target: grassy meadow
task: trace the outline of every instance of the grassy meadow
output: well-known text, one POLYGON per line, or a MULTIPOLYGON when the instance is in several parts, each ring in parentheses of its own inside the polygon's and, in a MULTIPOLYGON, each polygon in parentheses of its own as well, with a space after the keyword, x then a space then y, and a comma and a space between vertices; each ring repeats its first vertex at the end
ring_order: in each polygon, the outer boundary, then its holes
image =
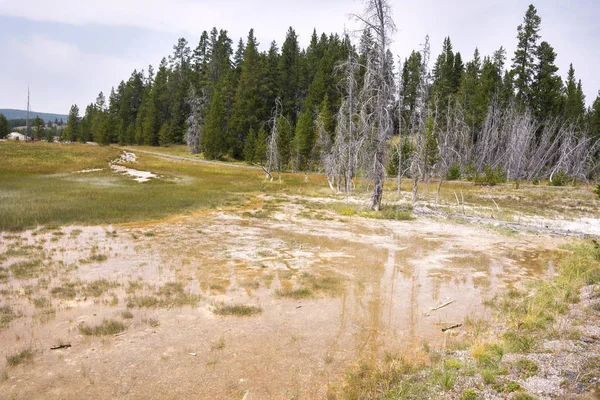
MULTIPOLYGON (((322 174, 282 174, 282 180, 266 181, 261 169, 239 168, 229 163, 213 164, 174 160, 137 151, 138 161, 129 167, 158 174, 161 178, 140 184, 129 177, 114 173, 108 166, 109 161, 118 158, 121 153, 121 148, 75 144, 0 142, 0 157, 0 230, 21 230, 41 225, 118 223, 159 219, 170 215, 223 206, 241 206, 254 195, 263 193, 326 197, 336 197, 340 203, 334 209, 347 213, 377 218, 408 219, 409 215, 398 216, 389 210, 403 200, 408 208, 412 182, 405 178, 402 183, 402 195, 397 194, 395 178, 386 182, 384 198, 384 213, 376 215, 365 214, 369 193, 367 184, 357 179, 353 197, 362 201, 351 206, 355 211, 349 210, 342 194, 332 194, 322 174), (102 168, 101 172, 77 173, 82 170, 102 168), (391 216, 384 216, 386 204, 391 216)), ((439 200, 440 209, 447 212, 462 212, 464 205, 470 215, 488 216, 494 214, 505 220, 514 221, 524 214, 569 218, 593 216, 598 203, 591 185, 580 185, 573 187, 551 187, 543 183, 538 185, 509 183, 490 187, 478 186, 466 181, 443 182, 439 200)), ((419 183, 419 201, 430 206, 435 200, 437 192, 437 181, 419 183)), ((139 150, 202 159, 188 154, 184 145, 159 148, 141 147, 126 148, 131 151, 139 150)))
POLYGON ((167 160, 139 152, 137 164, 130 166, 139 170, 152 171, 161 177, 141 184, 128 177, 115 173, 108 168, 108 162, 119 157, 121 150, 117 148, 74 144, 1 142, 0 147, 0 189, 0 230, 22 230, 40 225, 95 224, 156 220, 174 214, 190 212, 198 209, 225 206, 241 205, 248 199, 247 194, 286 191, 293 193, 306 193, 326 186, 320 176, 310 176, 307 184, 302 175, 285 175, 283 184, 265 181, 263 171, 217 165, 193 163, 183 161, 167 160), (76 171, 101 168, 102 171, 82 173, 76 171))

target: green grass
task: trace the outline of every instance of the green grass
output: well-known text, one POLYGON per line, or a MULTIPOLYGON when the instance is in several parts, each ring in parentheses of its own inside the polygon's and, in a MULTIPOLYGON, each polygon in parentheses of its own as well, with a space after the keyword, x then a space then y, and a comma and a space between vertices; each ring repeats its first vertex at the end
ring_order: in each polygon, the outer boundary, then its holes
POLYGON ((21 230, 39 225, 93 224, 156 220, 170 215, 230 205, 239 205, 249 193, 275 193, 281 191, 296 193, 311 193, 318 189, 328 194, 323 176, 310 176, 308 184, 303 182, 303 175, 285 174, 283 184, 266 182, 260 170, 234 168, 226 164, 212 165, 164 159, 140 153, 135 168, 159 174, 162 178, 141 184, 106 169, 109 160, 118 158, 120 151, 112 147, 92 146, 77 144, 20 143, 2 142, 0 146, 0 186, 2 190, 2 200, 0 204, 0 230, 21 230), (73 173, 85 168, 105 168, 105 171, 83 174, 73 173))
POLYGON ((466 389, 462 391, 460 399, 463 400, 476 400, 480 398, 479 392, 477 390, 470 388, 466 389))
POLYGON ((29 261, 22 261, 12 264, 8 267, 11 272, 16 279, 28 279, 36 277, 39 273, 42 266, 41 260, 31 260, 29 261))
POLYGON ((125 330, 125 326, 122 322, 110 319, 104 319, 100 324, 92 326, 82 322, 78 327, 81 334, 88 336, 92 336, 113 335, 121 332, 125 330))
POLYGON ((543 339, 553 335, 565 334, 569 332, 556 332, 552 326, 558 317, 568 311, 569 304, 579 302, 579 291, 584 286, 600 283, 600 248, 593 240, 567 248, 571 251, 558 261, 558 276, 551 280, 545 281, 534 281, 527 284, 523 290, 512 290, 499 297, 491 304, 509 328, 503 335, 504 348, 510 352, 524 353, 535 351, 537 346, 543 339))
POLYGON ((516 368, 519 373, 524 380, 528 378, 536 375, 538 370, 538 365, 534 362, 530 360, 526 359, 520 359, 516 364, 516 368))
POLYGON ((284 289, 277 290, 275 294, 279 297, 289 298, 297 300, 302 299, 308 298, 312 296, 312 291, 304 286, 303 288, 289 289, 288 290, 284 289))
POLYGON ((161 308, 175 306, 175 307, 196 306, 202 298, 202 296, 190 293, 186 291, 182 283, 178 282, 168 282, 152 295, 133 295, 128 297, 126 301, 129 308, 135 307, 142 308, 161 308))
POLYGON ((59 286, 54 287, 50 290, 50 294, 61 299, 69 299, 67 300, 74 299, 77 295, 77 290, 79 286, 80 286, 78 282, 67 282, 59 286))
POLYGON ((112 288, 118 287, 120 285, 116 282, 111 282, 105 279, 99 279, 97 280, 88 282, 84 287, 82 291, 82 295, 93 297, 99 297, 112 288))
POLYGON ((220 304, 215 306, 214 313, 221 316, 242 316, 242 317, 255 315, 261 313, 263 309, 259 306, 242 304, 236 304, 230 305, 220 304))
POLYGON ((18 317, 17 315, 10 306, 0 306, 0 328, 5 328, 12 321, 18 317))

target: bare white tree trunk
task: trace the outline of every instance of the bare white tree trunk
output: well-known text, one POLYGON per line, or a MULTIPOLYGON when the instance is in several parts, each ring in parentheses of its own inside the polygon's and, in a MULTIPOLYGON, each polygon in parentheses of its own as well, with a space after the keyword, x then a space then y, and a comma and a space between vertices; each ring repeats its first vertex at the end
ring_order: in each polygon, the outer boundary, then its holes
POLYGON ((363 25, 363 29, 372 31, 376 38, 375 47, 372 58, 367 60, 366 71, 361 96, 363 101, 361 113, 364 132, 368 133, 370 142, 369 151, 366 155, 367 176, 373 180, 373 190, 371 198, 371 208, 378 211, 381 207, 385 177, 385 166, 387 155, 387 141, 392 135, 392 111, 393 75, 390 71, 390 62, 388 52, 388 46, 391 40, 391 35, 395 32, 396 28, 392 18, 391 6, 387 0, 365 0, 365 10, 361 16, 355 16, 363 25))

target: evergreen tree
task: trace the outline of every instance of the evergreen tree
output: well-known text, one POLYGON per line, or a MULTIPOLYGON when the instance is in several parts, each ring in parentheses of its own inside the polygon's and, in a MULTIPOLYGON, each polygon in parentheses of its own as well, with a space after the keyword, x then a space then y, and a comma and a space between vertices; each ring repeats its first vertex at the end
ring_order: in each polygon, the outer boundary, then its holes
POLYGON ((421 71, 422 57, 420 52, 413 51, 409 57, 404 63, 402 73, 402 80, 401 95, 403 99, 403 104, 404 108, 403 113, 403 120, 408 122, 415 109, 418 96, 418 91, 421 80, 421 71))
POLYGON ((541 19, 537 14, 536 8, 531 4, 526 13, 522 24, 518 26, 518 33, 517 37, 518 41, 517 48, 513 59, 514 81, 517 100, 523 105, 527 107, 531 106, 531 88, 535 72, 535 56, 537 52, 541 19))
POLYGON ((477 134, 478 128, 482 121, 486 110, 487 104, 484 105, 482 101, 482 94, 480 77, 481 73, 481 61, 478 49, 476 47, 474 54, 473 59, 467 63, 459 92, 459 97, 465 112, 465 119, 468 125, 472 128, 474 135, 473 142, 477 141, 477 134))
POLYGON ((573 122, 581 122, 581 118, 584 116, 585 110, 585 98, 582 91, 581 82, 576 83, 575 72, 572 64, 570 64, 566 84, 563 111, 564 118, 573 122))
MULTIPOLYGON (((291 124, 289 122, 289 118, 287 118, 282 115, 280 115, 276 121, 277 125, 276 129, 279 137, 279 141, 277 145, 279 152, 280 165, 282 169, 288 169, 291 163, 293 150, 292 147, 294 133, 293 132, 291 124)), ((266 147, 265 148, 265 155, 266 153, 266 147)), ((264 145, 266 146, 266 140, 264 145)))
POLYGON ((192 65, 194 79, 193 80, 193 84, 197 93, 202 93, 209 85, 209 64, 211 56, 211 43, 207 31, 203 31, 200 38, 199 43, 193 53, 193 67, 192 65))
POLYGON ((204 151, 204 157, 208 159, 218 159, 224 156, 227 150, 226 111, 225 97, 221 95, 225 89, 218 85, 215 89, 210 106, 210 110, 205 123, 204 133, 201 144, 204 151))
POLYGON ((262 122, 268 118, 268 113, 265 102, 266 93, 264 83, 262 59, 258 51, 258 43, 254 36, 254 31, 251 29, 248 36, 246 47, 243 53, 243 61, 241 64, 241 73, 231 113, 230 128, 228 143, 228 149, 234 158, 241 158, 243 151, 243 144, 250 130, 258 130, 262 122))
POLYGON ((275 101, 279 95, 280 87, 280 57, 277 42, 271 42, 269 50, 263 63, 264 73, 264 84, 266 107, 266 109, 269 113, 275 106, 275 101))
POLYGON ((286 38, 283 44, 282 51, 280 58, 280 82, 279 84, 283 108, 283 113, 290 116, 293 124, 295 123, 297 114, 300 109, 300 87, 301 71, 300 50, 296 33, 293 28, 290 27, 286 35, 286 38))
POLYGON ((444 39, 442 51, 435 63, 433 69, 433 76, 432 95, 431 100, 437 102, 438 108, 442 113, 446 113, 450 100, 451 95, 455 94, 455 57, 452 49, 452 45, 449 37, 444 39))
POLYGON ((7 137, 10 132, 9 131, 9 124, 7 119, 1 112, 0 115, 0 139, 3 139, 7 137))
POLYGON ((464 71, 464 62, 463 64, 461 53, 457 52, 454 56, 454 64, 452 78, 453 76, 452 83, 452 92, 457 93, 460 87, 461 82, 464 71))
MULTIPOLYGON (((589 124, 590 132, 594 142, 599 141, 600 139, 600 90, 594 102, 589 111, 589 124)), ((600 149, 597 153, 600 153, 600 149)))
POLYGON ((562 92, 562 79, 556 74, 559 68, 555 66, 556 55, 553 48, 547 42, 543 41, 537 49, 537 56, 538 62, 535 68, 535 78, 532 84, 531 98, 532 102, 531 107, 538 122, 541 122, 553 116, 557 115, 560 109, 560 105, 562 92))
POLYGON ((167 146, 173 142, 173 138, 169 123, 168 122, 164 122, 160 129, 158 133, 158 141, 159 145, 163 146, 167 146))
POLYGON ((76 141, 80 139, 80 122, 79 109, 77 105, 72 105, 69 114, 67 122, 67 126, 63 132, 62 139, 66 141, 76 141))
POLYGON ((256 156, 257 132, 252 128, 250 128, 244 147, 243 153, 245 162, 250 165, 252 165, 257 161, 256 156))
POLYGON ((255 159, 259 164, 264 165, 267 159, 267 140, 269 135, 267 131, 262 126, 259 130, 257 139, 255 145, 255 159))
POLYGON ((310 109, 306 108, 301 113, 295 130, 294 145, 296 152, 296 169, 304 171, 310 169, 311 165, 310 162, 312 150, 314 146, 316 137, 315 136, 315 129, 313 117, 313 113, 310 109))

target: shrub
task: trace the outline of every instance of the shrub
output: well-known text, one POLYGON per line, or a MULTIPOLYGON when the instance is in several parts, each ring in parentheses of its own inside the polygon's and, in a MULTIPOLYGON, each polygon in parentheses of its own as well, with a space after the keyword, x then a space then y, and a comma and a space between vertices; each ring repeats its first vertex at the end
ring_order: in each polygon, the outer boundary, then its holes
POLYGON ((118 321, 110 319, 104 319, 100 325, 91 326, 83 322, 79 326, 79 330, 83 335, 90 336, 113 335, 121 332, 125 330, 125 325, 118 321))
POLYGON ((599 200, 600 198, 600 184, 598 184, 594 191, 594 192, 597 196, 599 200))
POLYGON ((33 353, 32 349, 28 348, 17 353, 10 355, 6 355, 6 362, 8 366, 16 366, 22 364, 28 364, 33 362, 33 353))
POLYGON ((498 165, 495 170, 488 164, 486 164, 483 169, 481 173, 476 172, 473 178, 473 182, 478 185, 482 185, 493 186, 506 182, 506 175, 504 170, 498 165))
POLYGON ((448 172, 446 176, 446 180, 450 181, 459 180, 461 177, 461 172, 459 164, 455 164, 450 167, 448 172))
POLYGON ((479 398, 479 394, 475 389, 469 388, 463 391, 460 398, 462 399, 460 400, 476 400, 479 398))
POLYGON ((562 170, 559 170, 551 176, 549 184, 551 186, 563 186, 567 185, 570 179, 568 175, 562 170))

